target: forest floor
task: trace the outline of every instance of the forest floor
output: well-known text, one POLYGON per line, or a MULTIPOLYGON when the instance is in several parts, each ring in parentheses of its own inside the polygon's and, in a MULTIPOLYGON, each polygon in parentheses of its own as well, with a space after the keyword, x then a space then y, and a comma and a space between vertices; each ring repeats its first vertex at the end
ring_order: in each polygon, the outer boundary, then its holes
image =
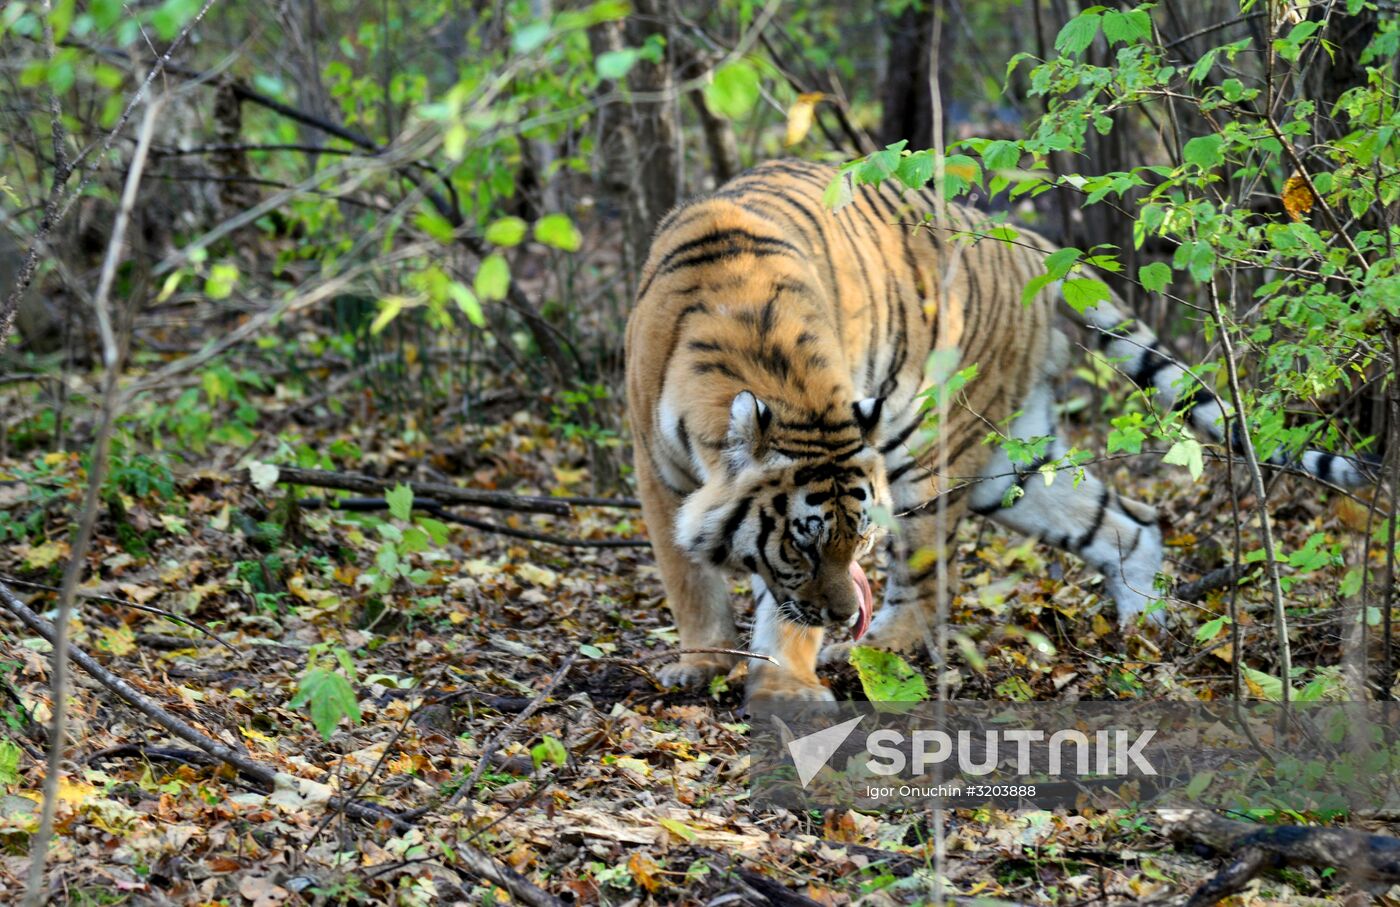
MULTIPOLYGON (((930 814, 756 811, 747 804, 747 747, 739 681, 692 694, 660 689, 652 674, 677 641, 648 548, 564 548, 416 518, 288 506, 335 492, 248 482, 238 467, 250 449, 271 460, 274 446, 227 437, 164 467, 121 446, 89 559, 89 584, 76 627, 76 644, 179 718, 273 769, 310 782, 274 793, 204 759, 79 673, 72 748, 51 856, 67 904, 514 903, 467 869, 458 849, 470 842, 557 896, 576 903, 908 904, 930 894, 937 870, 956 894, 1024 903, 1123 903, 1187 892, 1220 868, 1219 859, 1179 849, 1160 835, 1146 812, 955 810, 945 814, 946 865, 935 865, 930 814), (352 658, 360 722, 341 721, 325 740, 305 710, 290 705, 317 646, 340 647, 352 658), (410 829, 364 824, 326 808, 342 791, 413 817, 410 829), (187 625, 122 603, 161 608, 214 630, 222 645, 187 625)), ((1229 694, 1231 650, 1196 642, 1195 630, 1220 610, 1218 595, 1157 640, 1121 639, 1094 577, 1079 563, 980 523, 964 524, 957 550, 953 622, 979 656, 955 655, 948 685, 959 699, 1211 698, 1229 694)), ((493 425, 424 429, 368 405, 337 414, 320 403, 287 420, 280 462, 545 495, 591 494, 584 447, 523 412, 493 425)), ((8 451, 0 463, 1 576, 31 584, 56 585, 85 483, 84 457, 54 452, 31 386, 6 390, 8 451)), ((47 645, 13 621, 0 621, 0 703, 19 761, 0 765, 0 892, 22 886, 40 785, 49 706, 47 645)), ((1187 579, 1217 565, 1233 537, 1223 481, 1193 484, 1172 467, 1138 477, 1119 467, 1118 485, 1161 507, 1171 526, 1168 570, 1187 579)), ((571 518, 458 512, 576 539, 644 539, 638 512, 624 508, 576 508, 571 518)), ((1336 603, 1296 585, 1295 657, 1300 665, 1336 664, 1336 603)), ((1350 515, 1300 489, 1278 514, 1287 539, 1337 536, 1350 515)), ((1303 869, 1270 874, 1246 901, 1306 903, 1339 895, 1327 875, 1303 869)), ((1245 591, 1252 668, 1271 669, 1263 592, 1245 591)), ((246 402, 272 425, 297 402, 245 387, 246 402)), ((52 608, 53 593, 13 583, 38 612, 52 608)), ((850 670, 833 675, 837 694, 859 694, 850 670)), ((1317 573, 1317 589, 1336 587, 1331 567, 1317 573)))

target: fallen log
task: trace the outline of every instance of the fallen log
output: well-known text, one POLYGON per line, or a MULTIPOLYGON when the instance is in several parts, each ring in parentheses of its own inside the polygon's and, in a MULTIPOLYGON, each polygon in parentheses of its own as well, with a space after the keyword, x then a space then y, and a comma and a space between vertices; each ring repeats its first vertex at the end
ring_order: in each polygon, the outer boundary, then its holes
POLYGON ((1187 907, 1209 907, 1224 898, 1243 890, 1255 875, 1272 866, 1297 865, 1335 869, 1341 879, 1364 888, 1378 887, 1382 890, 1400 881, 1400 839, 1342 828, 1293 826, 1289 825, 1267 826, 1235 820, 1204 810, 1164 810, 1160 813, 1166 833, 1174 838, 1202 843, 1231 858, 1231 862, 1198 888, 1187 903, 1187 907))

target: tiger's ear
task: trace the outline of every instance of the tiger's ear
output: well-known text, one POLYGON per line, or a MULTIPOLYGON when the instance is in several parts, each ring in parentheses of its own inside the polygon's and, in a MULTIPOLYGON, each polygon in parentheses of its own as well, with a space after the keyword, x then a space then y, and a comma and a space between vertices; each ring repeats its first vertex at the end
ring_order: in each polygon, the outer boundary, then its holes
POLYGON ((863 441, 868 445, 876 442, 884 400, 884 397, 869 397, 854 403, 852 408, 855 420, 860 429, 863 441))
POLYGON ((727 460, 732 474, 756 461, 763 452, 769 427, 772 419, 772 410, 749 391, 742 391, 732 400, 727 436, 727 460))

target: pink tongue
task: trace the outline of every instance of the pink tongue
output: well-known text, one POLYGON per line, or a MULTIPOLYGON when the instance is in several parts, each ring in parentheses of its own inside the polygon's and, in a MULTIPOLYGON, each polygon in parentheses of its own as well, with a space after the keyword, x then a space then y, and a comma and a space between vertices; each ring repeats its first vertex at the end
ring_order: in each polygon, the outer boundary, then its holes
POLYGON ((853 561, 850 566, 850 574, 854 583, 859 603, 858 615, 852 629, 852 639, 858 641, 863 637, 871 623, 873 611, 873 597, 867 577, 858 562, 853 561))

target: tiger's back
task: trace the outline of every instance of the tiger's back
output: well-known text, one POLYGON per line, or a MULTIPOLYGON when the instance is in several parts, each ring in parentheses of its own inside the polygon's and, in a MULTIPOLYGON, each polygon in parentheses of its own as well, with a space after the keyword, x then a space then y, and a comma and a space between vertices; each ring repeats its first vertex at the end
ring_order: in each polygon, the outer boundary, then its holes
MULTIPOLYGON (((852 402, 872 397, 883 399, 886 444, 893 452, 910 439, 920 421, 915 404, 934 345, 958 350, 960 360, 998 378, 967 386, 968 405, 996 423, 1013 411, 1046 351, 1051 307, 1021 305, 1021 287, 1040 271, 1038 258, 994 239, 969 245, 952 240, 951 231, 971 229, 981 221, 975 213, 953 205, 942 229, 911 229, 933 205, 927 194, 901 198, 890 185, 858 187, 851 202, 835 213, 821 201, 833 169, 784 160, 755 167, 716 193, 677 209, 658 227, 627 333, 628 396, 634 436, 675 493, 689 493, 717 468, 724 446, 732 399, 749 389, 790 426, 830 432, 847 423, 852 402)), ((988 427, 969 418, 949 427, 950 475, 973 475, 987 452, 980 443, 988 427)))

